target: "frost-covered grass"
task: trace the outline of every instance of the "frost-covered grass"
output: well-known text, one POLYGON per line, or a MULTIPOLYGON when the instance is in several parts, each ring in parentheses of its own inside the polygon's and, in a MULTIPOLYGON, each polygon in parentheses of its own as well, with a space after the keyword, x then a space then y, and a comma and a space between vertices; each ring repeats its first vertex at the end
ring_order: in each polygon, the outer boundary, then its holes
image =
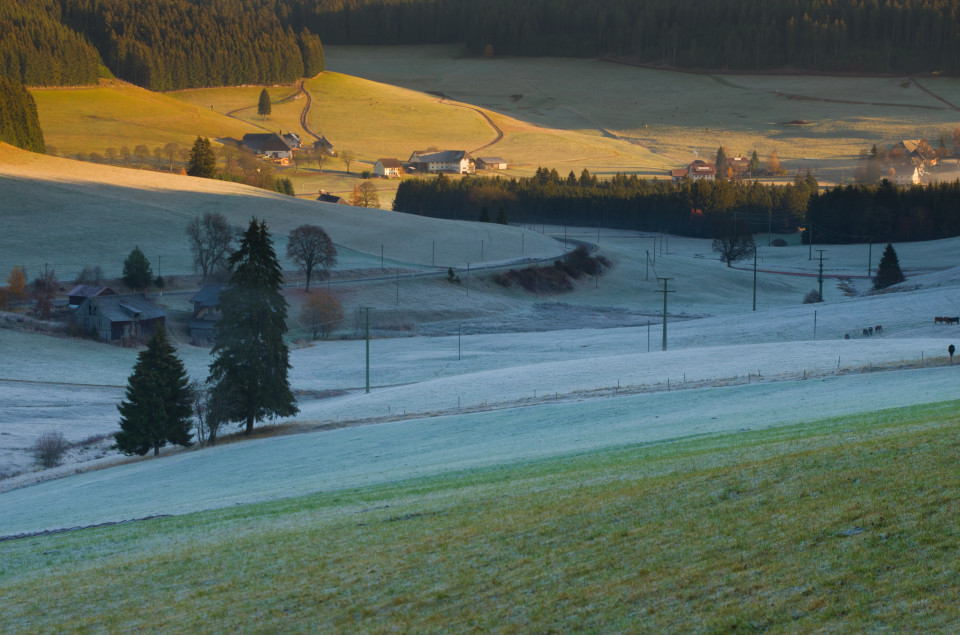
POLYGON ((457 266, 479 260, 480 242, 484 240, 486 261, 517 260, 527 257, 552 257, 560 253, 555 240, 534 232, 500 225, 438 220, 375 209, 362 209, 298 199, 247 186, 215 180, 98 165, 29 153, 0 143, 0 212, 6 227, 0 238, 0 270, 5 276, 15 266, 25 266, 31 280, 47 264, 65 282, 74 278, 84 266, 101 265, 107 277, 120 277, 123 261, 135 245, 141 247, 157 271, 165 275, 193 272, 193 263, 185 232, 189 220, 206 212, 221 212, 234 226, 245 227, 253 215, 266 221, 284 266, 295 269, 285 258, 286 237, 292 229, 304 223, 321 225, 338 245, 368 256, 367 266, 379 265, 382 247, 385 259, 418 265, 457 266), (38 234, 45 236, 42 242, 35 240, 38 234))
POLYGON ((959 402, 830 418, 776 429, 594 451, 188 515, 0 543, 0 631, 131 630, 197 631, 215 624, 225 630, 391 631, 490 630, 506 632, 608 630, 626 631, 831 630, 953 631, 960 617, 955 600, 960 584, 956 568, 960 498, 956 465, 960 452, 954 415, 959 402))

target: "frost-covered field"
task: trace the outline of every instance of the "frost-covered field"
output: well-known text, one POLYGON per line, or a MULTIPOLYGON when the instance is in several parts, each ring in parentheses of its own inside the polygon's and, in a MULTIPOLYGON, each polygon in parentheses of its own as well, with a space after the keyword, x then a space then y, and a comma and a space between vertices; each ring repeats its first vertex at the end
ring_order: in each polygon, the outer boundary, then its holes
MULTIPOLYGON (((15 489, 37 479, 74 473, 75 463, 44 473, 30 473, 28 446, 40 431, 59 428, 71 442, 116 430, 116 405, 137 351, 88 342, 0 329, 0 463, 22 476, 2 481, 0 535, 200 509, 574 452, 586 449, 794 423, 826 416, 955 399, 960 385, 960 370, 950 367, 946 347, 960 340, 960 329, 933 325, 933 316, 960 314, 960 275, 953 265, 958 240, 897 246, 910 277, 901 292, 867 295, 868 281, 852 278, 866 261, 865 246, 829 246, 829 275, 848 277, 853 296, 841 291, 838 277, 825 281, 826 304, 804 305, 798 301, 817 281, 804 275, 760 274, 757 312, 751 312, 752 270, 728 269, 709 252, 709 241, 673 238, 656 261, 656 274, 672 277, 667 352, 660 352, 662 298, 646 275, 644 253, 652 237, 612 231, 601 237, 601 251, 617 263, 597 284, 585 279, 573 294, 538 299, 476 279, 471 292, 441 280, 412 281, 403 287, 404 303, 448 316, 418 327, 448 333, 461 319, 487 327, 481 334, 384 338, 371 341, 371 393, 365 395, 364 341, 336 340, 293 349, 291 382, 300 395, 301 413, 290 422, 293 434, 197 451, 171 451, 161 460, 148 459, 15 489), (609 318, 600 329, 576 321, 586 310, 609 318), (881 336, 862 337, 862 327, 883 325, 881 336), (646 314, 654 325, 616 327, 617 320, 634 324, 646 314), (554 318, 545 326, 527 320, 547 312, 554 318), (341 395, 320 400, 318 391, 341 390, 341 395), (149 498, 132 493, 150 486, 149 498)), ((764 270, 798 274, 815 272, 803 246, 761 250, 764 270)), ((360 285, 353 303, 392 302, 396 289, 389 282, 360 285)), ((180 352, 192 377, 205 377, 209 350, 181 344, 180 352)), ((116 454, 96 459, 100 464, 123 462, 116 454)))

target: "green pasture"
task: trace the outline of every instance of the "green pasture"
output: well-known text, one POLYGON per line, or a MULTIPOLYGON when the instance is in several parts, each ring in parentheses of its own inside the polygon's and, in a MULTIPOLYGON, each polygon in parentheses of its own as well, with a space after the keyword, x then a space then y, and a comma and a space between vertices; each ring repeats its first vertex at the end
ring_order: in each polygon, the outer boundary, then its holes
POLYGON ((141 629, 186 632, 216 628, 231 631, 373 632, 474 630, 499 632, 862 631, 945 632, 957 629, 960 543, 955 519, 960 510, 957 464, 960 448, 955 415, 960 401, 811 422, 786 428, 711 436, 571 456, 121 525, 0 542, 0 628, 3 632, 122 631, 141 629))

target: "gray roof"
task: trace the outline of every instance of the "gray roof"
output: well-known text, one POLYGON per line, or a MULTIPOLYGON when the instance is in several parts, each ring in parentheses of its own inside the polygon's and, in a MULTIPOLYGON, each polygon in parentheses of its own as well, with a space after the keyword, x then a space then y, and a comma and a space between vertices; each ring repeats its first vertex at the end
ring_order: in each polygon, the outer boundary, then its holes
POLYGON ((190 299, 191 303, 207 307, 214 307, 219 305, 219 293, 229 285, 224 284, 207 284, 190 299))
POLYGON ((106 286, 100 285, 93 285, 81 284, 76 286, 67 293, 68 296, 73 297, 77 296, 90 297, 98 296, 106 292, 115 293, 113 290, 106 286))
POLYGON ((459 162, 464 159, 466 152, 450 150, 419 155, 415 161, 421 163, 454 163, 459 162))
POLYGON ((481 157, 476 160, 486 163, 506 163, 506 161, 499 157, 481 157))
POLYGON ((288 151, 295 147, 294 143, 280 135, 276 133, 266 133, 258 134, 245 134, 242 141, 242 144, 254 151, 268 150, 275 151, 288 151))
POLYGON ((165 312, 150 300, 140 294, 131 294, 129 295, 118 295, 90 297, 85 300, 77 311, 81 311, 88 303, 97 306, 97 313, 112 322, 127 322, 135 320, 147 320, 165 317, 165 312))
POLYGON ((337 195, 333 194, 325 193, 321 193, 317 199, 318 201, 339 204, 348 204, 345 199, 337 195))

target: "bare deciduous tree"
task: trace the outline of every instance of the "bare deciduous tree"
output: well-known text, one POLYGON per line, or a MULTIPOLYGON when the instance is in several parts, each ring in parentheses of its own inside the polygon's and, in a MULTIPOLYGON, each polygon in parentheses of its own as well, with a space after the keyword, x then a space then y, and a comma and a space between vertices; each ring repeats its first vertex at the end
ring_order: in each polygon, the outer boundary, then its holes
POLYGON ((59 287, 59 283, 55 275, 55 269, 49 269, 49 271, 42 273, 33 283, 33 292, 36 302, 35 307, 35 311, 41 318, 45 319, 49 318, 52 310, 53 300, 59 287))
POLYGON ((174 161, 179 155, 180 147, 178 143, 174 142, 169 142, 163 146, 163 154, 169 161, 169 171, 172 173, 174 161))
POLYGON ((328 274, 328 269, 336 264, 337 250, 331 239, 321 227, 313 225, 301 225, 290 232, 288 239, 287 256, 292 259, 306 276, 306 291, 309 291, 310 280, 315 270, 321 279, 325 279, 328 274))
POLYGON ((745 225, 729 219, 721 219, 714 222, 713 229, 713 240, 712 247, 714 252, 720 253, 720 258, 731 268, 732 262, 744 259, 754 254, 756 248, 753 236, 749 228, 745 225))
POLYGON ((34 443, 32 450, 35 459, 43 468, 51 468, 59 465, 64 453, 69 449, 70 445, 62 433, 58 431, 48 431, 41 434, 34 443))
POLYGON ((358 206, 367 207, 379 207, 380 203, 376 188, 373 182, 369 181, 365 181, 358 186, 357 193, 358 206))
POLYGON ((299 316, 299 323, 311 331, 312 339, 316 339, 320 336, 326 338, 342 323, 344 316, 342 305, 338 299, 331 294, 321 291, 315 291, 302 306, 299 316))
POLYGON ((344 164, 347 172, 350 173, 350 167, 351 163, 356 159, 355 154, 351 150, 345 149, 339 152, 339 156, 341 160, 344 164))
POLYGON ((139 166, 141 170, 143 167, 144 160, 149 156, 150 152, 149 148, 143 144, 135 146, 133 153, 135 157, 139 160, 139 166))
POLYGON ((196 217, 188 224, 187 233, 194 259, 194 269, 202 274, 204 282, 212 274, 226 270, 229 257, 232 251, 234 233, 223 214, 206 212, 202 217, 196 217))

